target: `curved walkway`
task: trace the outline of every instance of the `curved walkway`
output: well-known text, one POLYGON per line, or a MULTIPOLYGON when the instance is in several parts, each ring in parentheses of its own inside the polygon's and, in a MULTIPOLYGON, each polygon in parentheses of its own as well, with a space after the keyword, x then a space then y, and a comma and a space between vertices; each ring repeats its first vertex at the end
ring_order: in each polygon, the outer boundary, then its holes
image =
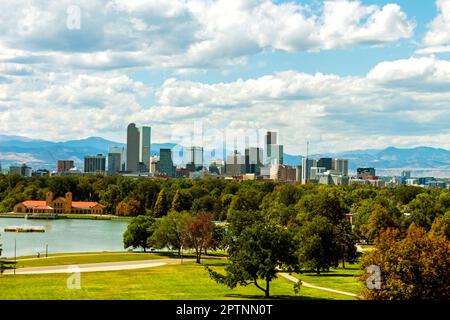
MULTIPOLYGON (((323 287, 318 286, 307 283, 302 280, 302 286, 315 289, 326 291, 339 294, 345 295, 353 297, 357 297, 358 295, 353 293, 337 290, 329 288, 323 287)), ((286 273, 280 273, 278 274, 289 280, 296 283, 300 280, 299 279, 290 275, 286 273)))
MULTIPOLYGON (((168 264, 175 264, 180 263, 180 259, 155 259, 151 260, 128 261, 114 262, 95 263, 72 265, 59 265, 53 266, 33 267, 16 269, 15 274, 19 275, 30 274, 54 274, 82 272, 90 272, 113 271, 125 270, 140 269, 160 266, 168 264)), ((14 270, 6 270, 4 273, 5 275, 14 273, 14 270)), ((185 258, 184 260, 193 260, 191 259, 185 258)))

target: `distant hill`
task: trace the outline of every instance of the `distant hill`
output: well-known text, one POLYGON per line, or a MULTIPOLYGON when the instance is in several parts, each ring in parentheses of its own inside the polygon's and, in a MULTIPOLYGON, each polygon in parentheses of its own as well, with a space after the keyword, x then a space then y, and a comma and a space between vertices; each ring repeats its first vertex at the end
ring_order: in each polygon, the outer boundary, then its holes
MULTIPOLYGON (((78 166, 82 166, 84 155, 106 154, 111 146, 124 146, 124 144, 104 139, 100 137, 90 137, 85 139, 60 142, 54 142, 17 136, 0 135, 0 161, 4 167, 14 164, 26 163, 34 167, 54 169, 57 159, 73 159, 78 166)), ((328 157, 349 159, 351 171, 355 171, 357 167, 374 167, 380 169, 394 169, 405 168, 412 169, 416 168, 437 169, 450 169, 450 150, 428 147, 407 148, 403 149, 392 147, 383 149, 377 149, 357 150, 335 153, 311 155, 310 158, 328 157)), ((299 155, 284 154, 284 162, 289 165, 295 166, 300 164, 303 156, 299 155)), ((173 143, 154 143, 152 147, 152 155, 159 155, 160 148, 172 148, 177 145, 173 143)), ((205 152, 205 163, 209 160, 208 152, 205 152)))

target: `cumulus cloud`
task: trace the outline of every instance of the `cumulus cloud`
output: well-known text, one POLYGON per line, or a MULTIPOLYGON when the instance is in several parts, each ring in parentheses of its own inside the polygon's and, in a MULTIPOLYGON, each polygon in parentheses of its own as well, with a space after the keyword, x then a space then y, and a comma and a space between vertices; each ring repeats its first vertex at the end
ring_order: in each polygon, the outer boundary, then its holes
POLYGON ((204 129, 226 128, 232 133, 244 136, 248 128, 269 129, 278 129, 288 152, 304 152, 304 141, 309 140, 317 152, 346 150, 352 148, 382 147, 387 145, 408 146, 422 144, 450 148, 448 124, 450 120, 449 106, 450 93, 442 88, 448 88, 450 80, 449 62, 432 58, 413 58, 380 63, 364 76, 341 76, 320 73, 310 74, 294 71, 277 72, 256 78, 220 83, 206 83, 170 78, 158 87, 151 87, 119 73, 51 73, 31 77, 7 76, 15 79, 10 83, 0 84, 0 133, 14 133, 43 138, 60 139, 96 135, 125 139, 125 127, 128 122, 152 125, 155 141, 178 141, 173 138, 187 136, 195 122, 202 121, 204 129), (143 106, 138 102, 139 97, 151 92, 155 95, 154 104, 143 106))
POLYGON ((19 56, 12 57, 12 62, 29 63, 37 61, 54 64, 62 64, 66 67, 94 69, 113 69, 139 66, 177 68, 207 68, 245 62, 245 57, 267 49, 292 52, 325 50, 368 44, 384 44, 411 37, 415 26, 397 4, 388 4, 384 6, 365 5, 360 1, 349 0, 325 1, 319 11, 295 2, 275 3, 269 0, 228 1, 185 0, 121 1, 82 0, 75 2, 81 13, 81 29, 71 29, 67 27, 68 14, 67 9, 74 2, 67 0, 51 2, 35 0, 4 3, 0 16, 0 28, 5 31, 0 36, 0 45, 9 49, 19 50, 19 56))
POLYGON ((430 57, 426 58, 413 58, 379 63, 366 76, 354 77, 342 77, 334 75, 308 74, 291 71, 279 72, 254 79, 242 80, 226 83, 207 84, 198 82, 169 79, 156 92, 158 104, 143 113, 140 117, 160 121, 166 121, 169 126, 189 125, 200 113, 210 127, 226 127, 231 128, 233 124, 239 124, 233 131, 254 125, 267 129, 279 128, 283 134, 284 143, 290 148, 296 150, 307 140, 314 142, 317 148, 324 151, 336 148, 342 150, 347 149, 351 146, 361 148, 386 146, 396 142, 398 146, 415 145, 426 141, 428 145, 450 147, 448 138, 450 134, 448 126, 450 116, 448 103, 450 96, 448 90, 450 79, 450 67, 449 62, 430 57))
POLYGON ((248 128, 279 129, 286 151, 293 153, 304 152, 302 145, 308 139, 315 147, 314 152, 385 146, 391 144, 403 146, 419 143, 450 148, 449 115, 448 111, 450 72, 449 62, 432 57, 413 58, 380 63, 365 75, 352 77, 321 73, 309 74, 297 71, 276 72, 255 78, 216 83, 182 80, 173 76, 203 69, 244 65, 249 56, 264 51, 307 52, 347 48, 363 45, 384 45, 412 37, 415 24, 397 4, 367 5, 361 1, 345 0, 325 1, 315 8, 296 2, 277 2, 268 0, 218 1, 196 0, 115 1, 83 0, 75 1, 81 10, 81 30, 67 29, 67 8, 75 2, 66 0, 51 2, 36 0, 2 3, 0 16, 0 70, 0 133, 59 140, 99 135, 124 141, 127 123, 151 124, 156 141, 169 141, 174 136, 183 136, 192 129, 192 124, 200 119, 206 128, 227 128, 232 132, 243 136, 248 128), (172 77, 159 85, 151 86, 132 79, 127 73, 144 68, 169 70, 172 77), (143 105, 141 99, 148 95, 154 95, 154 103, 143 105))
POLYGON ((450 28, 449 30, 450 22, 450 0, 436 0, 436 4, 438 12, 438 14, 431 22, 428 26, 428 30, 422 41, 424 47, 416 51, 419 54, 426 54, 437 53, 450 52, 450 28))

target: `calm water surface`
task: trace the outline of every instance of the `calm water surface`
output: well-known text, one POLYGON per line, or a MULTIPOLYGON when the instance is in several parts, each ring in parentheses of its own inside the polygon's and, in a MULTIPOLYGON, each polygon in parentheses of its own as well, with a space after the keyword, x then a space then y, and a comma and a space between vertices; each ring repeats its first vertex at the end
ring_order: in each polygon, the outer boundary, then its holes
POLYGON ((75 252, 108 251, 124 251, 123 247, 122 236, 128 224, 128 221, 100 220, 85 220, 69 219, 47 220, 28 220, 20 218, 0 218, 0 241, 3 245, 3 251, 2 256, 7 257, 14 257, 14 240, 16 240, 16 246, 17 256, 32 255, 37 255, 38 252, 45 255, 45 248, 48 243, 49 253, 75 252), (4 232, 3 228, 10 226, 45 226, 46 233, 24 233, 4 232))

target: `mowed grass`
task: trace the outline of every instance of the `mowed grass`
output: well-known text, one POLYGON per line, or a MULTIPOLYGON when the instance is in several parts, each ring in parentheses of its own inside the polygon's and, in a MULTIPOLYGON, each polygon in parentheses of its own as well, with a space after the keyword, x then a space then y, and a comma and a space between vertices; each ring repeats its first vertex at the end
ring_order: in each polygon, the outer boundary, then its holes
POLYGON ((37 257, 29 258, 25 257, 17 260, 16 268, 34 267, 64 265, 85 264, 92 263, 111 262, 158 259, 169 257, 166 254, 165 256, 154 253, 124 252, 105 252, 103 253, 84 253, 62 254, 58 254, 50 255, 47 257, 35 258, 37 257))
POLYGON ((335 269, 331 268, 329 272, 321 272, 320 276, 313 272, 306 272, 299 274, 292 274, 296 277, 306 282, 314 285, 333 289, 347 292, 356 294, 360 294, 363 288, 362 282, 358 279, 358 275, 361 271, 359 265, 360 264, 346 264, 346 268, 339 267, 335 269))
MULTIPOLYGON (((252 285, 230 289, 211 280, 203 265, 199 265, 191 261, 181 264, 172 264, 151 268, 135 270, 106 272, 81 273, 81 289, 67 289, 68 274, 18 275, 5 275, 0 278, 0 299, 4 300, 31 299, 48 299, 52 300, 69 299, 81 300, 88 299, 92 300, 99 299, 129 300, 152 299, 170 300, 177 299, 219 300, 224 299, 263 299, 262 292, 252 285)), ((275 299, 350 299, 346 296, 308 288, 302 287, 299 296, 294 295, 293 283, 285 278, 280 277, 271 283, 271 296, 275 299)), ((222 271, 227 262, 222 260, 204 260, 202 264, 208 264, 218 271, 222 271)))

